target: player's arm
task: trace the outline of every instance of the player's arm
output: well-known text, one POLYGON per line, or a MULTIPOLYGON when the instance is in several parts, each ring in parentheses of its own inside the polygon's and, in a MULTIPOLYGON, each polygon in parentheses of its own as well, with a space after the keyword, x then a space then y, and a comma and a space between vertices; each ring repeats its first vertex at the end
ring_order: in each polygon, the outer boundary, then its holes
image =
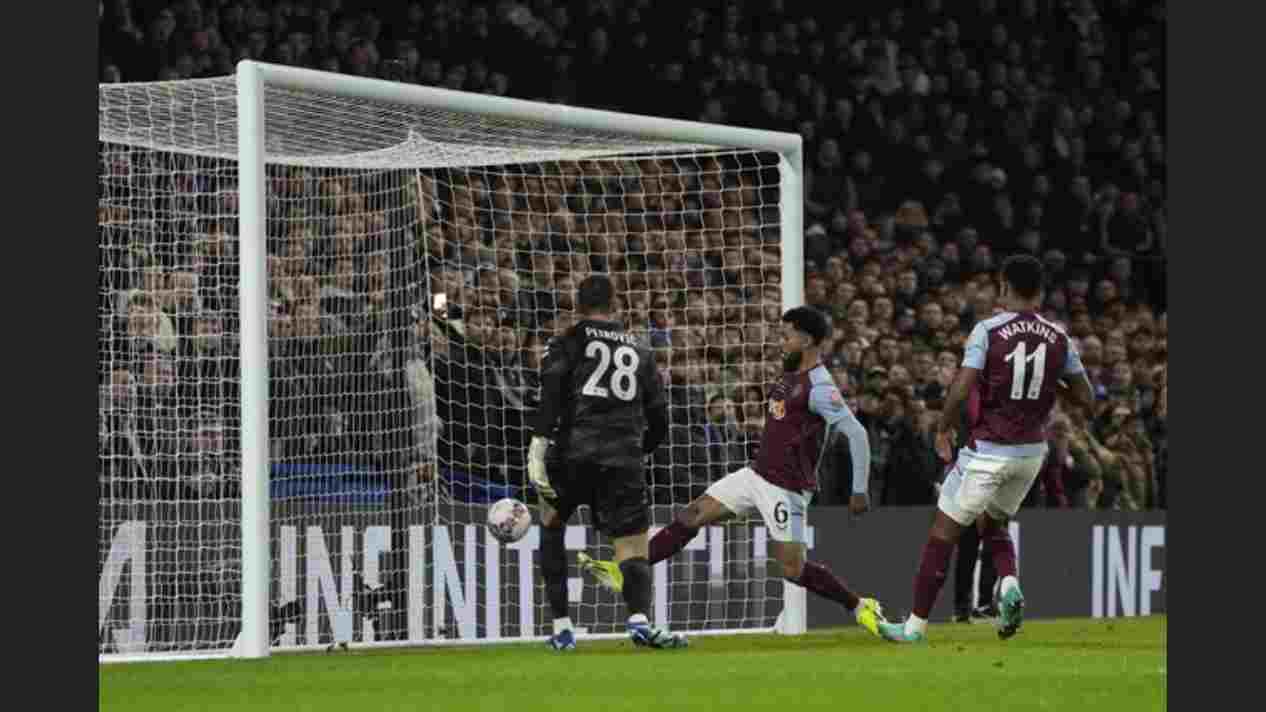
POLYGON ((645 353, 643 363, 642 385, 644 396, 644 409, 647 426, 643 442, 643 451, 647 454, 653 453, 664 440, 668 432, 668 413, 664 387, 654 360, 645 353))
POLYGON ((961 419, 961 410, 975 384, 980 370, 964 366, 958 370, 947 394, 940 416, 940 431, 945 432, 956 433, 961 419))
POLYGON ((561 337, 553 337, 547 342, 541 365, 541 387, 540 404, 532 425, 533 437, 547 438, 551 436, 561 414, 565 399, 567 382, 571 367, 565 340, 561 337))
POLYGON ((969 336, 965 347, 963 360, 948 391, 940 414, 936 446, 938 453, 944 461, 952 460, 952 449, 960 421, 962 409, 970 393, 975 386, 979 373, 984 368, 988 346, 988 334, 983 324, 978 323, 973 329, 969 336))
POLYGON ((553 337, 547 343, 541 367, 541 391, 540 404, 533 422, 528 457, 529 477, 540 495, 553 500, 555 494, 549 482, 545 465, 545 457, 549 444, 549 437, 553 432, 564 407, 567 383, 571 367, 566 341, 559 337, 553 337))
POLYGON ((870 463, 870 449, 868 435, 865 428, 846 405, 837 387, 832 383, 823 383, 814 386, 810 392, 809 407, 810 411, 822 417, 826 421, 828 430, 827 435, 828 439, 833 432, 842 432, 848 441, 853 472, 852 479, 850 508, 856 513, 860 513, 868 508, 866 500, 869 491, 870 463))
POLYGON ((1061 376, 1061 385, 1066 388, 1066 393, 1073 403, 1089 415, 1093 416, 1094 393, 1085 368, 1076 347, 1070 340, 1064 367, 1061 376))

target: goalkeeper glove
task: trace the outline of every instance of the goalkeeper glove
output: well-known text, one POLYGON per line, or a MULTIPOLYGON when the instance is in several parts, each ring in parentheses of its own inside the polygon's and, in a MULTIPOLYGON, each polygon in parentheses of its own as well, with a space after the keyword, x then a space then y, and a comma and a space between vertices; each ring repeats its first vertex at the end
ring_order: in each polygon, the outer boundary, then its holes
POLYGON ((530 480, 539 494, 548 499, 556 499, 556 494, 548 479, 545 462, 545 457, 549 442, 547 438, 540 436, 533 436, 530 443, 528 458, 528 471, 530 480))

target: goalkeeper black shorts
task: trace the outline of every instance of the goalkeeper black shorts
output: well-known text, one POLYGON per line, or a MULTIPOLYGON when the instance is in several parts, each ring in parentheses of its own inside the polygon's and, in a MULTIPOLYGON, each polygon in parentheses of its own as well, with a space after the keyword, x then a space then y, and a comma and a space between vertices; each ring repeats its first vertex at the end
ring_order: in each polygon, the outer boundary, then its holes
POLYGON ((610 538, 626 537, 647 531, 650 523, 649 494, 643 469, 619 468, 582 462, 563 463, 548 467, 548 475, 557 498, 545 500, 558 514, 561 521, 567 522, 580 506, 588 507, 594 528, 610 538))

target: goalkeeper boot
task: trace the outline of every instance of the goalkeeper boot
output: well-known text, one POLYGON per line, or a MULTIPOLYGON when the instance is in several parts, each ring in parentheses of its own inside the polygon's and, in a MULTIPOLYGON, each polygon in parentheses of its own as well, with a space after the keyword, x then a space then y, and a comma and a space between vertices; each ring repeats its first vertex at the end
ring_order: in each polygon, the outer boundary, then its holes
POLYGON ((1022 625, 1024 604, 1024 599, 1018 583, 1013 583, 1004 590, 998 598, 998 606, 997 633, 999 638, 1005 640, 1015 635, 1022 625))
POLYGON ((612 591, 618 593, 622 592, 623 584, 623 574, 617 564, 613 561, 597 560, 582 552, 578 554, 577 561, 580 568, 594 577, 598 583, 612 591))
POLYGON ((549 646, 556 651, 571 651, 576 649, 576 645, 574 633, 571 629, 565 629, 560 631, 549 639, 549 646))
POLYGON ((925 642, 926 638, 921 632, 907 632, 905 625, 901 623, 886 622, 879 623, 877 627, 879 636, 890 642, 905 643, 918 643, 925 642))
POLYGON ((636 646, 660 649, 671 649, 684 648, 688 646, 688 640, 684 635, 667 631, 650 625, 645 615, 637 614, 628 619, 628 631, 631 639, 636 646))
POLYGON ((876 636, 880 635, 878 625, 887 622, 883 615, 881 604, 876 599, 868 598, 861 598, 854 612, 857 623, 876 636))

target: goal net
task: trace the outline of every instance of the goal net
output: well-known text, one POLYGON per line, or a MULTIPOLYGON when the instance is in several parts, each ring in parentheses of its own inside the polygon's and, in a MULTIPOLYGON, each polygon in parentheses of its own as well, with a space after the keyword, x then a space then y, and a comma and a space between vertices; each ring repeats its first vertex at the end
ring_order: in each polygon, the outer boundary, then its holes
MULTIPOLYGON (((783 154, 734 138, 745 132, 713 126, 715 141, 665 131, 677 123, 496 99, 479 112, 481 97, 291 69, 262 85, 264 181, 253 197, 242 158, 260 136, 239 136, 239 78, 99 86, 99 654, 102 660, 234 654, 253 602, 244 599, 244 563, 267 554, 267 645, 275 649, 532 639, 547 635, 550 617, 538 568, 539 531, 502 546, 482 526, 487 505, 505 496, 536 504, 525 471, 527 424, 539 398, 538 368, 544 341, 574 323, 574 288, 589 273, 608 273, 616 283, 625 325, 652 347, 669 392, 671 432, 646 469, 657 527, 716 479, 752 458, 764 417, 764 386, 779 376, 776 336, 787 274, 799 284, 798 234, 790 273, 783 260, 789 184, 798 198, 798 176, 783 154), (252 487, 251 462, 267 473, 267 535, 242 534, 262 490, 252 487), (242 349, 252 317, 267 325, 266 355, 242 349), (266 374, 267 400, 245 384, 266 374), (261 205, 262 225, 252 223, 247 203, 261 205), (244 288, 262 278, 265 292, 244 288)), ((771 630, 793 594, 766 564, 766 531, 755 521, 708 528, 679 557, 655 566, 653 620, 687 632, 771 630)), ((581 578, 574 551, 609 559, 613 551, 582 509, 569 530, 572 618, 584 633, 622 632, 623 600, 581 578)))

